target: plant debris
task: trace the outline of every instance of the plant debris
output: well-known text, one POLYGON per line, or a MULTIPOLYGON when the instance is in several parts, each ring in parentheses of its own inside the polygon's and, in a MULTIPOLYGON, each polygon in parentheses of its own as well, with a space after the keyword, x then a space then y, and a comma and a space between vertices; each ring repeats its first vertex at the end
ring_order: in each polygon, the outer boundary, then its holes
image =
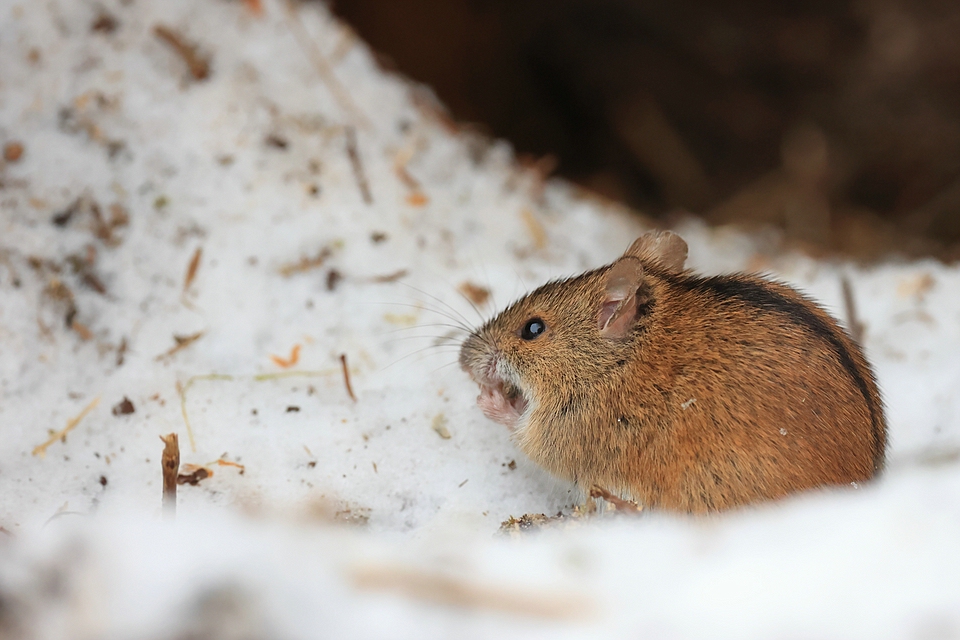
POLYGON ((83 199, 81 198, 77 198, 62 211, 54 215, 51 219, 52 223, 57 226, 62 227, 66 226, 72 218, 82 207, 83 199))
POLYGON ((202 255, 202 247, 197 247, 188 265, 184 280, 183 291, 185 292, 189 289, 195 278, 199 267, 202 255))
POLYGON ((94 272, 93 268, 96 260, 96 249, 90 244, 86 256, 71 254, 66 257, 66 261, 70 266, 74 274, 78 276, 82 284, 102 295, 106 294, 106 287, 98 275, 94 272))
POLYGON ((129 223, 129 215, 126 209, 118 203, 111 204, 109 208, 110 214, 110 218, 106 219, 102 216, 99 205, 95 202, 90 202, 90 208, 94 221, 94 235, 101 240, 108 246, 117 246, 121 241, 115 237, 114 232, 118 228, 127 226, 129 223))
POLYGON ((199 81, 207 79, 210 74, 210 58, 200 53, 198 47, 184 39, 179 33, 166 26, 158 24, 154 28, 154 34, 168 45, 184 60, 193 79, 199 81))
POLYGON ((850 335, 857 344, 862 345, 865 329, 865 325, 858 317, 852 285, 848 277, 844 275, 840 277, 848 328, 850 335))
POLYGON ((326 279, 326 289, 329 291, 334 291, 338 286, 344 277, 340 271, 336 269, 331 269, 327 272, 326 279))
POLYGON ((169 519, 175 517, 177 504, 177 489, 180 461, 180 453, 177 433, 171 433, 160 438, 164 443, 161 462, 163 481, 163 509, 165 517, 169 519))
POLYGON ((547 242, 547 234, 543 225, 539 220, 531 209, 524 207, 521 211, 521 217, 526 227, 532 238, 535 249, 540 250, 546 246, 547 242))
POLYGON ((17 141, 12 141, 5 144, 3 150, 3 156, 6 161, 13 163, 20 160, 24 151, 24 145, 17 141))
POLYGON ((213 476, 213 471, 204 466, 185 464, 181 470, 177 477, 177 484, 182 485, 187 484, 193 486, 197 486, 201 480, 213 476))
POLYGON ((186 335, 186 336, 175 334, 173 337, 176 344, 166 352, 157 356, 154 361, 160 361, 171 358, 175 354, 184 349, 201 338, 205 333, 205 331, 201 331, 194 334, 186 335))
POLYGON ((392 273, 379 276, 375 276, 371 278, 371 282, 376 283, 391 283, 401 279, 409 274, 408 269, 401 269, 392 273))
POLYGON ((299 360, 299 356, 301 348, 301 344, 295 344, 292 349, 289 358, 285 359, 276 355, 270 355, 270 359, 278 366, 282 368, 289 368, 297 364, 299 360))
POLYGON ((328 245, 320 249, 317 255, 311 258, 305 257, 301 257, 298 262, 282 266, 279 271, 285 277, 289 277, 295 274, 305 272, 322 266, 328 258, 332 255, 333 251, 328 245))
POLYGON ((346 140, 346 150, 351 163, 355 179, 364 201, 368 205, 373 204, 373 200, 358 150, 357 145, 356 131, 354 127, 349 126, 345 128, 346 140))
POLYGON ((277 134, 270 134, 265 137, 264 142, 267 146, 280 150, 286 150, 290 144, 287 139, 277 134))
POLYGON ((125 395, 123 400, 112 408, 112 413, 114 416, 127 415, 131 414, 135 412, 135 408, 132 402, 125 395))
POLYGON ((119 25, 117 19, 112 15, 102 10, 90 26, 91 31, 108 34, 115 32, 119 25))
POLYGON ((530 532, 552 527, 559 525, 565 525, 575 518, 572 516, 568 516, 559 511, 555 516, 549 517, 544 514, 525 514, 518 518, 511 516, 506 520, 502 522, 498 532, 501 534, 513 534, 530 532))
POLYGON ((448 420, 443 413, 439 413, 432 419, 431 427, 442 439, 450 439, 452 436, 447 426, 448 420))
POLYGON ((236 468, 239 470, 239 474, 242 475, 245 473, 245 466, 239 463, 231 461, 226 460, 222 457, 210 464, 216 464, 219 466, 227 466, 236 468))
POLYGON ((339 357, 343 374, 343 377, 346 390, 349 396, 353 402, 358 402, 352 388, 346 354, 342 353, 339 357))
POLYGON ((636 502, 622 499, 596 484, 590 489, 589 496, 594 499, 601 498, 620 512, 629 513, 640 513, 643 509, 636 502))
POLYGON ((119 367, 123 365, 125 360, 125 356, 128 348, 128 343, 126 337, 122 337, 117 349, 116 360, 116 366, 119 367))
POLYGON ((424 206, 429 203, 429 198, 421 192, 415 192, 410 194, 406 197, 406 201, 410 206, 419 207, 424 206))
POLYGON ((59 440, 65 441, 66 435, 71 431, 97 406, 100 401, 99 395, 91 401, 78 415, 68 421, 64 429, 60 431, 53 433, 47 441, 33 449, 32 455, 44 458, 48 447, 59 440))
POLYGON ((365 128, 370 128, 370 122, 354 102, 349 93, 341 83, 317 45, 314 39, 303 25, 297 12, 297 2, 286 2, 288 24, 299 45, 303 48, 310 58, 324 83, 342 110, 349 114, 357 124, 365 128))
POLYGON ((466 297, 469 301, 475 305, 482 305, 488 300, 491 293, 489 289, 472 283, 468 281, 465 281, 457 287, 457 291, 466 297))

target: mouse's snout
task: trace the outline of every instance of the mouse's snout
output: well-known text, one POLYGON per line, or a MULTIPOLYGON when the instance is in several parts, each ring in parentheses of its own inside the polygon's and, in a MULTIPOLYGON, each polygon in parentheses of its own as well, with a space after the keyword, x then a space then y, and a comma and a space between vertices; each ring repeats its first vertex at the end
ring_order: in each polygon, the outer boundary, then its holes
POLYGON ((490 378, 490 373, 495 370, 495 364, 497 355, 495 346, 487 339, 477 333, 473 333, 462 344, 459 355, 459 363, 462 369, 469 374, 474 381, 481 384, 490 378))

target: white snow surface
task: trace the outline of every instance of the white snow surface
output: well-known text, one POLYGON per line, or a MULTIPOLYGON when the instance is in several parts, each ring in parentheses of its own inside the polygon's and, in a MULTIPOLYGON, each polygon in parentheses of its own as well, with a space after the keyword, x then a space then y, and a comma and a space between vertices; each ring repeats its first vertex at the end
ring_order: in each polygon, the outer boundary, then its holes
POLYGON ((708 274, 760 268, 812 295, 843 319, 842 275, 853 284, 867 352, 885 397, 890 428, 889 468, 880 480, 858 489, 816 491, 780 502, 706 518, 650 513, 634 518, 603 516, 534 535, 498 536, 499 523, 513 514, 569 512, 580 496, 523 458, 503 427, 487 421, 473 403, 478 390, 455 364, 460 333, 536 284, 610 262, 644 229, 640 219, 554 180, 545 186, 515 162, 509 146, 453 130, 414 97, 422 90, 380 69, 370 51, 319 3, 289 6, 266 0, 259 16, 248 3, 217 0, 1 0, 0 5, 0 142, 22 141, 24 156, 0 171, 0 638, 462 638, 506 636, 591 638, 960 638, 960 271, 929 260, 864 268, 776 252, 768 238, 686 222, 677 229, 690 243, 690 267, 708 274), (161 518, 160 435, 177 432, 185 465, 230 461, 196 486, 182 485, 176 521, 161 518), (156 24, 167 25, 212 58, 210 79, 191 81, 183 59, 153 33, 156 24), (110 242, 96 236, 92 202, 107 220, 119 204, 130 216, 110 242), (358 153, 373 201, 364 202, 347 149, 348 127, 355 127, 358 153), (492 297, 477 314, 456 290, 464 281, 491 289, 492 297), (43 456, 33 450, 99 397, 99 403, 43 456), (282 268, 326 249, 330 254, 323 266, 284 276, 282 268), (56 297, 59 282, 73 292, 78 330, 66 327, 67 302, 56 297), (319 62, 327 63, 354 107, 338 99, 319 62), (90 29, 102 10, 118 20, 114 32, 90 29), (410 202, 417 190, 395 168, 403 160, 427 202, 410 202), (356 402, 347 395, 339 355, 347 355, 356 402), (166 358, 175 337, 200 333, 202 337, 166 358), (72 265, 89 260, 102 293, 72 265), (80 197, 82 206, 61 226, 51 221, 80 197), (202 248, 194 279, 184 291, 188 264, 202 248), (270 356, 287 358, 299 344, 299 361, 286 368, 270 356), (136 411, 112 414, 125 396, 136 411), (343 276, 329 291, 330 270, 343 276))

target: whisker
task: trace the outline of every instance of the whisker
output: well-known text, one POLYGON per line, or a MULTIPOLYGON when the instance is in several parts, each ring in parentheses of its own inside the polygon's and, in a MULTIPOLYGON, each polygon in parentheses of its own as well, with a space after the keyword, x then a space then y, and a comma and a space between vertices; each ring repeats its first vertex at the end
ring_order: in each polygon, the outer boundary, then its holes
POLYGON ((398 306, 415 309, 419 311, 427 311, 439 315, 448 319, 455 323, 457 327, 468 333, 473 331, 472 327, 465 323, 465 319, 455 317, 441 310, 428 307, 421 305, 415 305, 407 303, 391 302, 379 302, 374 304, 389 306, 398 306))
MULTIPOLYGON (((400 284, 420 293, 428 297, 447 308, 452 312, 464 323, 464 327, 470 327, 470 323, 466 317, 451 305, 438 297, 411 285, 407 283, 400 282, 400 284)), ((449 319, 454 320, 454 317, 449 319)))
POLYGON ((466 330, 459 326, 446 323, 428 323, 424 324, 421 324, 405 327, 396 328, 386 332, 382 332, 381 335, 388 335, 404 331, 408 331, 436 327, 446 328, 457 331, 462 331, 469 334, 466 330))
POLYGON ((430 372, 431 375, 435 374, 445 368, 454 365, 459 364, 456 362, 451 362, 437 368, 430 372))
POLYGON ((382 372, 407 359, 417 355, 424 357, 432 355, 446 355, 450 353, 458 353, 460 349, 451 349, 452 345, 428 345, 400 357, 378 371, 382 372))

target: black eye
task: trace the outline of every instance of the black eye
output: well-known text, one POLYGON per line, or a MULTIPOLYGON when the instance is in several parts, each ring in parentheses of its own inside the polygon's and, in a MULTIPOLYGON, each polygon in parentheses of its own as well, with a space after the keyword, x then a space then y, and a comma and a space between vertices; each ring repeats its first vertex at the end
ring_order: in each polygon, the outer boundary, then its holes
POLYGON ((527 321, 521 331, 521 338, 527 341, 534 340, 544 332, 546 328, 546 325, 542 319, 536 317, 527 321))

